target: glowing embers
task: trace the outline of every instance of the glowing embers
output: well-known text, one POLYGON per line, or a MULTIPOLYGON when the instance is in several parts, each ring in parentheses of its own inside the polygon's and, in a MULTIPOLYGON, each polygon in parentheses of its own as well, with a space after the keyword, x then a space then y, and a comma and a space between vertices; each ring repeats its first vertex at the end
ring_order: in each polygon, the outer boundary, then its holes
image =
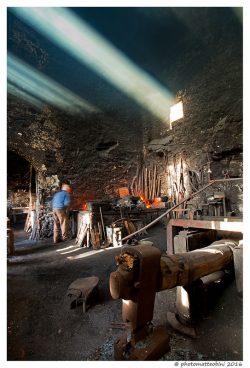
POLYGON ((176 104, 170 107, 170 129, 172 129, 172 124, 173 122, 182 118, 183 118, 184 114, 183 113, 183 105, 182 101, 181 101, 176 104))
POLYGON ((81 210, 86 211, 88 210, 88 207, 86 202, 85 201, 82 203, 81 210))
POLYGON ((38 107, 42 107, 46 103, 50 105, 53 105, 70 113, 82 113, 83 111, 87 111, 91 112, 98 110, 86 101, 81 98, 54 81, 20 60, 10 53, 8 53, 8 92, 17 96, 38 107))
POLYGON ((163 121, 168 123, 169 109, 172 100, 172 96, 170 92, 156 80, 137 66, 125 55, 98 33, 84 21, 65 8, 41 7, 31 8, 33 7, 13 7, 11 9, 15 14, 40 32, 79 61, 85 64, 103 78, 134 100, 145 109, 149 111, 163 121))
POLYGON ((146 208, 150 208, 151 207, 151 203, 149 199, 145 198, 145 197, 142 193, 140 196, 140 200, 145 204, 146 208))

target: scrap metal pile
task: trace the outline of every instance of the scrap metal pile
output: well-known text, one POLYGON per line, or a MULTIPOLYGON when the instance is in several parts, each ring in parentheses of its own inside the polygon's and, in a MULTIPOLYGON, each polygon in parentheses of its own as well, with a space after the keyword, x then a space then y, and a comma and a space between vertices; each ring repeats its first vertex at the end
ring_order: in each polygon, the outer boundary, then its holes
POLYGON ((130 210, 133 209, 146 209, 146 204, 142 199, 142 198, 134 196, 128 196, 121 198, 116 201, 112 204, 112 208, 115 210, 119 210, 121 208, 125 208, 130 210))
MULTIPOLYGON (((34 210, 30 211, 27 216, 25 224, 24 231, 30 233, 30 240, 41 240, 47 238, 53 237, 53 225, 54 227, 53 213, 50 208, 42 208, 38 212, 34 210)), ((72 216, 70 216, 69 223, 69 236, 70 238, 74 236, 74 220, 72 216)))

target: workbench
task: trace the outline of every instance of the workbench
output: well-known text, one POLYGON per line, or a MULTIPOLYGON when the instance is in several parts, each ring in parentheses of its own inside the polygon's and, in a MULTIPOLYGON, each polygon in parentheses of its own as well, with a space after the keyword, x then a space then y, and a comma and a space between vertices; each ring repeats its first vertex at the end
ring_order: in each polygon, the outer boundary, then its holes
POLYGON ((14 225, 17 221, 17 216, 23 216, 23 214, 27 214, 29 210, 29 207, 12 207, 11 209, 11 213, 13 222, 14 225))
POLYGON ((173 248, 174 241, 174 237, 178 234, 180 230, 185 229, 211 229, 219 231, 225 231, 230 232, 239 233, 243 234, 243 219, 238 217, 208 217, 200 219, 170 219, 167 225, 166 233, 167 239, 167 254, 174 254, 174 246, 173 248))

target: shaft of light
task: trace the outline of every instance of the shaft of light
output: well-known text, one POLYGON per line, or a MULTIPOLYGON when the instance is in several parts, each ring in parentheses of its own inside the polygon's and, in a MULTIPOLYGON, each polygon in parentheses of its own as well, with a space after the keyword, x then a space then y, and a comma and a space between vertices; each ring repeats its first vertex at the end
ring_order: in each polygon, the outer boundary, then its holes
POLYGON ((97 109, 86 101, 81 98, 51 79, 19 59, 10 53, 8 53, 8 59, 7 63, 8 67, 8 81, 23 91, 22 96, 23 98, 27 94, 35 97, 42 101, 55 106, 71 113, 80 113, 84 111, 88 111, 90 112, 97 111, 97 109))
POLYGON ((78 60, 85 64, 103 78, 134 100, 139 104, 161 120, 165 122, 169 122, 169 110, 170 106, 173 102, 173 98, 170 92, 152 77, 136 65, 126 56, 85 22, 66 8, 45 8, 17 7, 11 9, 14 13, 28 24, 45 36, 78 60))
POLYGON ((7 87, 7 89, 8 93, 22 99, 23 100, 40 109, 42 108, 43 104, 41 101, 34 97, 23 91, 19 88, 12 84, 13 83, 8 82, 7 87))

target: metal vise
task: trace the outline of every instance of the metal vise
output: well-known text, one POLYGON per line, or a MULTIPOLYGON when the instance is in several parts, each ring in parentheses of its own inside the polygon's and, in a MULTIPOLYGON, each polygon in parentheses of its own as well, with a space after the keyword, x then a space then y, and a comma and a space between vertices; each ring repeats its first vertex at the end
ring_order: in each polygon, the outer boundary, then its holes
POLYGON ((161 290, 168 289, 178 286, 186 286, 202 277, 225 268, 233 259, 233 248, 238 245, 235 241, 227 240, 221 240, 207 247, 199 249, 186 253, 181 253, 173 255, 166 255, 161 256, 160 250, 156 247, 147 245, 127 246, 123 247, 120 256, 116 257, 118 265, 118 270, 110 274, 110 288, 111 296, 115 299, 122 298, 122 316, 128 331, 115 342, 114 351, 114 356, 116 360, 156 360, 170 350, 169 343, 170 338, 165 327, 153 327, 152 323, 154 307, 154 301, 156 292, 161 290))
POLYGON ((157 290, 159 290, 161 278, 160 265, 161 254, 160 250, 152 246, 146 245, 140 245, 136 246, 123 246, 122 253, 117 259, 119 266, 116 272, 111 273, 110 278, 110 290, 111 294, 114 299, 122 298, 122 317, 129 331, 128 333, 118 339, 115 344, 114 353, 116 360, 153 360, 157 359, 169 350, 169 336, 165 328, 161 327, 153 328, 151 321, 153 317, 155 294, 157 290))

